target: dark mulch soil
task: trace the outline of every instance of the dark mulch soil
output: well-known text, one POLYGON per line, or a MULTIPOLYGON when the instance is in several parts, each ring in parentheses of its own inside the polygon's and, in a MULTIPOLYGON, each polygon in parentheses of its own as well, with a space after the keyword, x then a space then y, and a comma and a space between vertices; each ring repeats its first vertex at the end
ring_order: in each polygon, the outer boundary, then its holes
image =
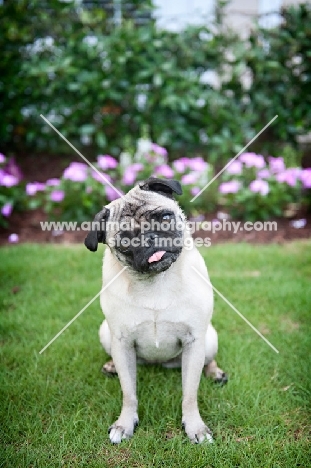
MULTIPOLYGON (((12 233, 18 234, 20 242, 57 243, 83 243, 86 233, 82 231, 57 233, 42 231, 39 222, 47 220, 45 213, 41 210, 36 210, 31 212, 13 212, 9 219, 10 223, 9 228, 0 228, 0 245, 4 245, 8 244, 8 236, 12 233)), ((297 239, 305 239, 311 237, 311 215, 302 216, 308 220, 305 227, 298 229, 291 225, 291 220, 285 219, 281 219, 277 220, 277 231, 252 231, 248 232, 239 230, 236 234, 229 231, 220 231, 213 234, 209 231, 197 232, 195 237, 210 238, 212 244, 223 242, 231 242, 270 243, 272 242, 279 243, 297 239)), ((79 156, 74 153, 68 156, 43 154, 39 155, 30 154, 19 156, 16 158, 26 181, 33 181, 44 182, 48 179, 54 177, 59 177, 71 161, 79 161, 79 156)), ((210 220, 216 218, 216 215, 207 215, 205 219, 210 220)), ((95 160, 97 155, 90 159, 95 160)))
MULTIPOLYGON (((80 159, 76 153, 69 155, 60 155, 38 154, 17 155, 15 158, 21 170, 25 180, 28 182, 44 182, 51 178, 60 177, 65 168, 73 161, 79 161, 80 159)), ((94 157, 94 162, 97 157, 94 157)))

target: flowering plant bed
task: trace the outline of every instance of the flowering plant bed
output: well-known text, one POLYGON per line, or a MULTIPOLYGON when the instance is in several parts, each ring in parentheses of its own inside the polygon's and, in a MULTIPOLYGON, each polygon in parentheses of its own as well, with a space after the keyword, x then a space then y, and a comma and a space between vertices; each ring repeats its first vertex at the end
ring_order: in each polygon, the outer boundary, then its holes
POLYGON ((283 217, 289 204, 301 204, 305 202, 303 190, 311 188, 311 169, 303 169, 296 167, 286 167, 283 157, 267 157, 267 163, 263 156, 253 153, 243 153, 227 167, 225 171, 205 190, 201 192, 214 175, 213 167, 200 156, 191 158, 182 157, 169 164, 166 149, 146 139, 139 139, 135 154, 125 151, 120 154, 119 161, 109 155, 99 155, 91 168, 85 162, 72 162, 65 170, 60 179, 49 179, 44 186, 42 183, 27 184, 26 188, 27 194, 34 198, 29 203, 30 208, 42 206, 52 219, 83 221, 89 219, 102 206, 124 194, 137 182, 152 176, 177 179, 182 183, 183 195, 178 199, 187 215, 211 213, 218 208, 226 209, 231 218, 255 221, 283 217), (200 193, 197 199, 192 199, 200 193))
POLYGON ((311 169, 303 169, 296 167, 286 167, 283 157, 267 157, 268 163, 263 156, 253 153, 242 153, 239 158, 231 163, 224 173, 222 182, 219 187, 220 196, 219 201, 220 205, 225 208, 234 219, 241 219, 253 221, 258 220, 266 220, 275 217, 281 217, 285 215, 289 206, 294 204, 298 205, 304 202, 303 189, 311 189, 311 169))
MULTIPOLYGON (((127 151, 120 153, 119 160, 109 155, 99 155, 91 167, 82 161, 73 161, 63 170, 55 171, 54 162, 50 160, 51 172, 46 169, 46 174, 59 175, 40 181, 23 181, 21 171, 15 162, 7 159, 1 153, 0 168, 0 206, 1 214, 0 223, 9 229, 3 231, 2 242, 7 242, 9 234, 20 234, 22 240, 55 241, 81 241, 85 233, 42 232, 39 221, 49 220, 82 222, 91 220, 96 212, 103 206, 129 190, 135 183, 152 175, 164 178, 174 178, 180 181, 183 187, 183 194, 178 200, 189 218, 215 220, 218 216, 218 211, 224 212, 227 219, 250 221, 260 221, 279 218, 294 217, 300 209, 300 216, 306 218, 301 209, 309 203, 306 195, 311 186, 311 169, 303 169, 296 167, 287 167, 282 157, 266 157, 253 153, 244 153, 230 163, 223 173, 201 193, 200 192, 215 175, 213 167, 200 156, 190 158, 182 157, 170 163, 166 149, 145 138, 140 138, 134 155, 127 151), (12 213, 13 209, 18 212, 29 209, 25 214, 12 213), (32 227, 27 220, 32 220, 32 227), (29 210, 34 210, 33 216, 29 210)), ((265 236, 262 232, 255 235, 261 241, 305 237, 309 229, 304 219, 297 229, 286 221, 282 222, 282 234, 265 236)), ((253 240, 254 234, 236 233, 234 240, 253 240)), ((226 240, 232 237, 229 232, 212 234, 215 240, 226 240)))
POLYGON ((180 181, 183 187, 183 195, 179 197, 179 201, 187 214, 196 214, 201 211, 208 212, 216 209, 216 195, 217 185, 207 192, 203 193, 197 201, 191 203, 191 199, 206 185, 213 173, 212 167, 200 156, 191 158, 183 157, 169 164, 167 150, 147 139, 138 139, 136 150, 134 154, 125 151, 120 154, 119 161, 110 155, 99 155, 91 167, 83 162, 71 162, 60 178, 48 179, 45 184, 34 182, 26 184, 26 191, 29 198, 29 208, 35 208, 42 207, 51 219, 83 221, 90 219, 104 205, 112 201, 128 191, 136 182, 144 180, 152 175, 162 178, 174 178, 180 181))
POLYGON ((14 159, 7 161, 6 157, 1 153, 0 154, 0 226, 8 226, 8 220, 14 208, 18 208, 21 209, 25 198, 24 184, 22 182, 22 174, 14 159))

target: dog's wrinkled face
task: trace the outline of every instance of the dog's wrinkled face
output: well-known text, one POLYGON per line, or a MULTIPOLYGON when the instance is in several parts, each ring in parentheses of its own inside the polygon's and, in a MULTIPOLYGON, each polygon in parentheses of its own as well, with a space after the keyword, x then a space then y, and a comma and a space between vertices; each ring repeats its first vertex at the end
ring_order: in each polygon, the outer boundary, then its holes
POLYGON ((182 191, 179 182, 172 180, 166 180, 151 178, 136 186, 122 198, 115 200, 104 208, 101 212, 97 214, 94 221, 99 223, 99 227, 88 234, 84 244, 91 250, 96 251, 98 242, 103 242, 107 244, 113 254, 121 264, 125 265, 137 272, 145 274, 152 274, 161 272, 166 270, 176 261, 182 250, 183 242, 183 224, 185 220, 184 214, 173 198, 173 192, 181 195, 182 191))
POLYGON ((161 272, 169 268, 174 261, 176 261, 182 249, 182 231, 176 229, 176 224, 178 213, 172 209, 168 209, 165 203, 159 204, 159 197, 154 197, 154 202, 151 206, 150 201, 147 209, 144 201, 142 200, 135 205, 128 203, 122 208, 122 220, 130 225, 132 224, 133 229, 119 230, 112 238, 108 239, 108 246, 111 242, 115 249, 114 252, 116 256, 121 263, 126 265, 141 273, 161 272))

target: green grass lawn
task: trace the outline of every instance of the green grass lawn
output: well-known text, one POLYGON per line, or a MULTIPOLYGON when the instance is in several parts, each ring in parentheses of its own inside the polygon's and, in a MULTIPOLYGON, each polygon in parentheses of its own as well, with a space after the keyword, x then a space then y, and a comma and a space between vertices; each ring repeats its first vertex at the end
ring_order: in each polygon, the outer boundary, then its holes
POLYGON ((286 468, 311 466, 310 433, 310 380, 311 241, 282 245, 257 246, 240 244, 218 245, 202 251, 207 262, 212 282, 279 350, 278 355, 248 327, 221 298, 216 297, 214 323, 219 332, 220 349, 218 359, 219 365, 229 373, 229 384, 221 388, 202 376, 199 391, 199 404, 202 416, 214 433, 215 444, 191 445, 181 428, 181 370, 169 370, 158 367, 138 367, 138 391, 140 424, 133 438, 116 447, 109 443, 107 428, 118 416, 121 405, 121 394, 118 378, 106 378, 100 370, 107 357, 99 344, 98 329, 103 318, 98 299, 40 356, 39 351, 65 326, 100 289, 102 253, 92 254, 81 246, 58 246, 28 245, 12 246, 0 249, 1 359, 1 467, 198 467, 261 467, 286 468))

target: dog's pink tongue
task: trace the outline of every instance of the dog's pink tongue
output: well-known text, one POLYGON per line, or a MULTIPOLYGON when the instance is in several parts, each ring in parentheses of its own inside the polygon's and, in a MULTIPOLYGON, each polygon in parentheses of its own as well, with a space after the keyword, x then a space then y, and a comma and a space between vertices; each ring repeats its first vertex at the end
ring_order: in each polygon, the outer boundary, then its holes
POLYGON ((161 259, 166 252, 164 251, 159 251, 155 252, 148 260, 148 263, 156 262, 160 260, 161 260, 161 259))

